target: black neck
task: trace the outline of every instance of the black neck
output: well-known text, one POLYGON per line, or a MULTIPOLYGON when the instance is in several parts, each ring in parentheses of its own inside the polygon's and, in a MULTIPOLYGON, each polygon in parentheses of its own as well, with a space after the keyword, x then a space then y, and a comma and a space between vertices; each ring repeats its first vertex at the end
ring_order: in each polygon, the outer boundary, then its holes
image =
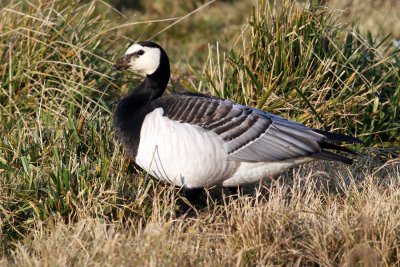
POLYGON ((147 75, 144 81, 136 88, 129 93, 125 99, 131 98, 137 103, 139 99, 144 103, 155 99, 161 97, 165 90, 167 86, 170 76, 170 72, 169 68, 163 70, 163 72, 159 69, 151 75, 147 75))

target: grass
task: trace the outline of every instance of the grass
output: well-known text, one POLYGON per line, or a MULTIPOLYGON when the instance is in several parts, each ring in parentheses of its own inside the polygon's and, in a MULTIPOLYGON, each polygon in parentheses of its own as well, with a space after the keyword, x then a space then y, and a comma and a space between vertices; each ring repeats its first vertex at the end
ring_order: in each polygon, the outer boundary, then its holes
POLYGON ((83 216, 75 223, 65 222, 64 218, 56 216, 45 222, 38 222, 32 230, 29 237, 22 243, 18 243, 8 261, 18 266, 33 265, 79 265, 94 266, 99 264, 106 265, 175 265, 179 266, 204 265, 318 265, 329 266, 342 265, 353 266, 357 264, 375 266, 383 265, 392 266, 398 265, 398 246, 400 214, 398 210, 398 182, 399 168, 393 162, 374 168, 371 162, 362 160, 362 166, 352 167, 334 166, 330 164, 321 164, 319 173, 311 168, 303 168, 293 172, 290 178, 280 180, 250 195, 242 195, 238 197, 228 197, 218 204, 211 203, 196 215, 174 215, 177 197, 170 188, 157 188, 154 184, 148 193, 152 195, 152 200, 146 205, 141 204, 140 209, 150 208, 147 216, 133 213, 124 220, 104 221, 103 216, 83 216), (368 167, 368 171, 359 171, 368 167))
POLYGON ((399 197, 399 113, 400 93, 398 48, 393 46, 389 25, 378 34, 366 32, 365 27, 344 25, 346 18, 328 7, 314 4, 306 8, 294 1, 276 5, 260 0, 253 9, 244 1, 216 1, 161 34, 156 34, 175 21, 201 5, 195 1, 185 1, 186 5, 170 5, 167 0, 143 5, 141 10, 124 10, 120 13, 103 1, 72 2, 52 1, 41 3, 10 1, 0 10, 0 119, 0 266, 105 265, 326 265, 398 265, 400 256, 399 197), (210 93, 261 108, 312 126, 360 136, 367 144, 353 167, 327 163, 316 163, 288 171, 271 182, 235 195, 218 189, 202 196, 202 203, 186 212, 181 189, 157 182, 135 168, 114 138, 111 119, 114 102, 138 81, 128 76, 112 76, 110 69, 112 62, 123 53, 131 39, 146 39, 154 36, 169 52, 174 70, 170 90, 188 89, 210 93))
POLYGON ((337 24, 339 19, 329 9, 311 5, 307 10, 300 5, 284 4, 277 14, 272 14, 270 4, 261 0, 249 21, 249 36, 242 37, 242 50, 235 49, 222 52, 217 48, 213 49, 207 67, 197 78, 205 81, 195 89, 205 91, 212 87, 212 93, 279 114, 315 127, 347 133, 357 134, 369 145, 377 144, 390 146, 400 142, 399 135, 400 100, 398 50, 389 46, 383 41, 368 35, 364 37, 358 32, 337 24))

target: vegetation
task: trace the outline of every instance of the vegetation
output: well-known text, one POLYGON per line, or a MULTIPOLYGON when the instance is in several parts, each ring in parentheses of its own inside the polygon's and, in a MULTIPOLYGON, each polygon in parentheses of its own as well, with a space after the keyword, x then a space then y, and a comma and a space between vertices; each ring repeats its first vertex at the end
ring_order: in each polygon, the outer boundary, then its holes
POLYGON ((269 111, 273 111, 319 128, 335 129, 349 133, 357 133, 368 144, 384 143, 390 145, 400 141, 399 129, 400 107, 399 72, 398 55, 393 56, 394 50, 390 48, 387 55, 378 50, 383 43, 368 35, 365 39, 359 34, 337 26, 334 15, 329 10, 311 6, 307 10, 302 7, 284 6, 277 15, 271 16, 269 4, 261 1, 249 21, 250 35, 242 38, 244 50, 240 52, 230 51, 228 56, 219 62, 226 62, 220 67, 214 58, 210 60, 210 64, 214 69, 207 69, 199 78, 206 77, 202 87, 213 88, 213 92, 222 96, 236 99, 240 101, 269 111))
POLYGON ((84 1, 66 1, 24 2, 11 0, 2 6, 0 18, 0 265, 8 266, 101 265, 295 265, 352 266, 356 265, 400 265, 399 157, 400 135, 400 66, 399 47, 392 44, 397 37, 391 34, 390 18, 369 33, 363 12, 354 12, 365 1, 354 1, 347 9, 359 16, 360 29, 339 12, 320 2, 307 6, 295 1, 286 1, 279 5, 260 0, 252 7, 245 1, 218 1, 214 2, 184 1, 185 5, 171 5, 169 1, 156 1, 131 7, 120 2, 84 1), (288 171, 270 182, 234 194, 217 189, 206 192, 194 207, 187 203, 180 189, 156 181, 135 168, 114 138, 111 117, 115 101, 138 81, 129 75, 117 76, 111 72, 111 65, 133 40, 153 37, 169 51, 173 69, 170 91, 186 89, 207 92, 273 112, 315 127, 356 135, 365 141, 366 148, 357 147, 361 152, 356 163, 350 166, 319 162, 288 171))

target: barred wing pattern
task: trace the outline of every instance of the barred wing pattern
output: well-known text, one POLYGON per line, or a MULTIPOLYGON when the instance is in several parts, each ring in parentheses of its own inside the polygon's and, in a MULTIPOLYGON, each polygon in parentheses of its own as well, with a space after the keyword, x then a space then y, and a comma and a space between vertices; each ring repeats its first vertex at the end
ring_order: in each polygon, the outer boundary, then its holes
POLYGON ((215 132, 224 140, 229 159, 233 160, 250 162, 267 161, 274 161, 309 156, 322 151, 319 143, 324 141, 326 137, 301 124, 287 120, 281 117, 252 108, 237 104, 230 101, 195 93, 189 93, 161 97, 156 105, 163 108, 165 116, 172 120, 199 126, 205 130, 215 132))

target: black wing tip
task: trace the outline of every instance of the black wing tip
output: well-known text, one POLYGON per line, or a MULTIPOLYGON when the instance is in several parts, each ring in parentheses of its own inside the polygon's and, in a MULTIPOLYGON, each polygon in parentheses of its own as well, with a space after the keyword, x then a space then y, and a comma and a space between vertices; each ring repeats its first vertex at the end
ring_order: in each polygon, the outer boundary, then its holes
POLYGON ((336 133, 328 132, 330 131, 319 130, 313 129, 314 132, 324 135, 328 139, 325 141, 340 142, 355 143, 359 143, 364 144, 364 141, 363 141, 358 138, 348 135, 336 133))
POLYGON ((346 147, 340 146, 333 143, 332 143, 323 142, 319 143, 321 148, 324 149, 340 151, 354 155, 358 155, 359 154, 355 151, 346 147))
POLYGON ((324 150, 322 150, 322 151, 313 155, 313 157, 317 158, 318 159, 332 161, 339 161, 346 164, 350 165, 353 164, 354 160, 350 158, 336 154, 332 152, 324 150))

